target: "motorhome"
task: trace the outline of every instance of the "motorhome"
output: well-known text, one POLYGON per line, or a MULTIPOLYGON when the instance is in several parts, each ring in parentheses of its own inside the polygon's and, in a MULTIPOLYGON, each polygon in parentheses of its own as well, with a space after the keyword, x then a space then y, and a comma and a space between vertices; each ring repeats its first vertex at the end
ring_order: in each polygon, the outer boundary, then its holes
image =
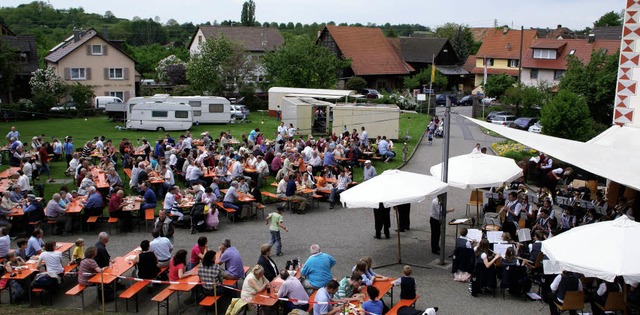
POLYGON ((186 130, 190 129, 193 123, 193 111, 191 106, 174 102, 156 101, 145 101, 136 104, 131 107, 127 117, 126 125, 126 129, 141 130, 172 131, 181 130, 186 130))
POLYGON ((231 105, 227 98, 211 96, 171 96, 168 94, 157 94, 147 97, 138 97, 132 98, 127 102, 127 106, 122 108, 115 106, 112 108, 107 108, 110 117, 130 113, 133 106, 142 102, 150 102, 159 101, 179 103, 191 106, 193 113, 193 121, 195 124, 228 123, 232 121, 231 112, 231 105))

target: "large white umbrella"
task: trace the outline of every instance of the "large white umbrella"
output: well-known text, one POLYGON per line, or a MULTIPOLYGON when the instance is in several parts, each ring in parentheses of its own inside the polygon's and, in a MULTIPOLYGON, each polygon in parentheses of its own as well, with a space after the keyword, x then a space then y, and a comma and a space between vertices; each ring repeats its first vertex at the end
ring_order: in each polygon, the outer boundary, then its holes
POLYGON ((403 204, 421 202, 428 196, 435 196, 444 192, 447 188, 447 184, 442 182, 437 178, 432 176, 403 171, 397 170, 388 170, 371 179, 341 193, 340 198, 341 202, 349 208, 378 208, 380 202, 386 207, 392 207, 403 204))
MULTIPOLYGON (((509 182, 523 176, 522 169, 517 165, 513 159, 498 156, 483 154, 467 154, 450 158, 448 166, 448 185, 463 189, 469 188, 474 189, 485 187, 501 186, 505 182, 509 182)), ((430 172, 434 177, 441 178, 442 170, 442 163, 430 167, 430 172)))
POLYGON ((628 284, 640 282, 640 246, 636 243, 640 238, 640 224, 623 215, 615 220, 590 224, 577 227, 542 242, 542 251, 549 259, 552 264, 563 270, 581 273, 588 277, 595 277, 612 282, 616 276, 622 276, 628 284))
MULTIPOLYGON (((404 204, 421 202, 428 196, 435 196, 445 192, 447 188, 447 184, 432 176, 397 170, 388 170, 377 176, 341 193, 340 198, 341 202, 349 208, 369 208, 373 209, 378 208, 381 202, 386 208, 404 204)), ((400 233, 397 231, 397 237, 398 253, 397 251, 398 264, 402 264, 401 251, 400 233)), ((396 223, 398 226, 398 213, 396 210, 396 223)))

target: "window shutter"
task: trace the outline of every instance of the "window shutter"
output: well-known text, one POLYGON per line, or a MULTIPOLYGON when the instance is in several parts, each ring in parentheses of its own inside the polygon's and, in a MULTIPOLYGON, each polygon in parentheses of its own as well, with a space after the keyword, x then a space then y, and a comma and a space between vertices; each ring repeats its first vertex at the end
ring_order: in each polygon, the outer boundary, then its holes
POLYGON ((86 48, 87 50, 87 55, 92 55, 92 49, 91 45, 87 44, 86 48))
POLYGON ((71 78, 70 68, 64 68, 64 79, 66 80, 70 80, 71 78))
POLYGON ((86 68, 85 71, 85 76, 86 80, 91 80, 91 68, 86 68))
POLYGON ((102 45, 102 54, 106 56, 107 54, 108 56, 108 45, 102 45))
POLYGON ((109 80, 109 68, 104 68, 104 80, 109 80))
POLYGON ((123 79, 125 80, 129 80, 129 68, 123 68, 123 79))
POLYGON ((130 91, 125 91, 123 94, 123 98, 125 98, 121 101, 126 102, 127 102, 130 97, 130 91))

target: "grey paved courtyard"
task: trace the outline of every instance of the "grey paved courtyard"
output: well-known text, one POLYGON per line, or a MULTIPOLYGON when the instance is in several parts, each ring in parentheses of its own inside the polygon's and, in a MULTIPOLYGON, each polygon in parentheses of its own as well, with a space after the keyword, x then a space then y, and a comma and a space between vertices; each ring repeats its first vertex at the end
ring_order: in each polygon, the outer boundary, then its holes
MULTIPOLYGON (((373 213, 372 209, 349 209, 338 207, 334 210, 329 210, 328 203, 320 203, 320 208, 309 211, 307 215, 284 214, 285 222, 290 231, 283 234, 283 249, 285 256, 273 257, 280 268, 284 267, 286 260, 299 257, 306 260, 310 243, 318 243, 323 251, 334 256, 338 262, 333 271, 334 277, 341 278, 349 274, 357 259, 363 256, 372 256, 375 265, 397 263, 397 243, 394 231, 390 240, 374 240, 373 213)), ((420 309, 435 306, 440 308, 439 314, 498 314, 539 313, 544 304, 517 299, 507 296, 504 301, 500 295, 471 297, 467 289, 468 283, 454 282, 449 266, 445 269, 433 263, 439 258, 432 254, 429 245, 428 202, 412 205, 411 218, 411 230, 402 234, 402 262, 429 266, 429 268, 413 268, 420 297, 416 305, 420 309)), ((216 247, 225 238, 229 238, 242 254, 245 265, 254 266, 259 256, 259 246, 269 240, 268 228, 262 220, 228 224, 221 215, 222 223, 218 231, 193 235, 189 234, 187 229, 178 229, 174 238, 175 249, 190 249, 201 234, 209 237, 209 247, 216 247)), ((474 125, 458 115, 454 114, 451 129, 451 156, 469 153, 477 142, 488 148, 496 139, 485 135, 474 125)), ((435 139, 430 146, 425 140, 418 148, 413 158, 403 169, 409 171, 427 174, 430 167, 441 162, 443 139, 435 139)), ((134 232, 120 235, 114 235, 107 246, 112 256, 122 256, 137 246, 144 239, 151 239, 150 234, 134 232)), ((448 206, 457 209, 448 219, 463 217, 470 191, 450 189, 448 206)), ((141 291, 141 314, 156 314, 156 303, 149 300, 161 289, 156 288, 152 294, 141 291)), ((54 308, 79 307, 81 299, 67 297, 61 291, 54 302, 54 308)), ((402 265, 394 265, 375 269, 379 274, 395 277, 400 275, 402 265)), ((90 290, 84 297, 89 310, 96 310, 95 290, 90 290)), ((455 229, 448 229, 446 253, 451 254, 455 229)), ((204 314, 204 309, 192 307, 183 312, 187 314, 204 314)), ((470 115, 470 107, 454 107, 453 112, 470 115)), ((84 234, 87 245, 95 243, 96 235, 84 234)), ((176 298, 172 297, 170 314, 177 313, 176 298)), ((73 241, 77 236, 70 238, 58 237, 58 241, 73 241)), ((274 211, 274 204, 267 206, 266 212, 274 211)), ((119 301, 119 310, 124 311, 124 301, 119 301)), ((69 289, 73 285, 67 282, 62 289, 69 289)), ((442 117, 443 108, 438 108, 438 115, 442 117)), ((547 313, 549 308, 545 307, 542 312, 547 313)), ((398 289, 394 299, 398 301, 398 289)), ((392 230, 396 228, 392 219, 392 230)))

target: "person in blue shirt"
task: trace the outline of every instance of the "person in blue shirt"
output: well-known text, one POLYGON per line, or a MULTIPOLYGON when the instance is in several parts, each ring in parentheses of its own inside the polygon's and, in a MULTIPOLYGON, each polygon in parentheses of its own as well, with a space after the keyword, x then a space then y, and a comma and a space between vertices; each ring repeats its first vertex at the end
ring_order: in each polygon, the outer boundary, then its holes
POLYGON ((157 204, 157 199, 156 195, 153 191, 153 190, 149 188, 149 183, 145 181, 145 182, 140 183, 140 191, 143 195, 143 202, 141 205, 140 209, 142 210, 144 209, 155 208, 157 204))
POLYGON ((35 195, 29 194, 27 197, 28 203, 23 206, 23 211, 27 217, 29 222, 35 222, 40 221, 44 219, 44 206, 37 200, 35 195))
POLYGON ((87 193, 87 199, 84 205, 84 212, 82 222, 83 228, 88 227, 86 222, 89 217, 94 216, 99 216, 103 213, 104 204, 102 195, 98 192, 94 186, 89 186, 87 193))
POLYGON ((337 292, 339 287, 339 283, 335 280, 330 280, 325 287, 319 288, 314 299, 316 303, 313 304, 313 315, 331 315, 339 313, 344 309, 343 305, 337 304, 339 305, 329 304, 329 302, 333 302, 333 295, 337 292))
POLYGON ((324 156, 323 163, 324 166, 328 166, 332 167, 335 166, 335 159, 332 151, 328 148, 325 150, 324 156))
POLYGON ((65 155, 67 166, 68 168, 71 160, 72 160, 74 151, 74 146, 72 140, 72 138, 67 136, 63 145, 63 150, 65 155))
POLYGON ((386 158, 384 162, 387 163, 394 157, 395 157, 395 153, 394 152, 390 150, 390 147, 388 142, 386 136, 383 136, 378 145, 378 150, 380 155, 386 158))
POLYGON ((378 299, 379 291, 376 287, 372 285, 368 285, 366 291, 370 299, 362 304, 362 309, 369 314, 384 314, 383 310, 384 306, 383 302, 378 299))
POLYGON ((315 290, 326 286, 333 278, 331 268, 336 265, 336 260, 331 255, 321 252, 319 245, 314 244, 309 247, 311 255, 306 261, 301 270, 301 275, 305 277, 303 284, 308 293, 312 293, 315 290))
POLYGON ((290 202, 299 202, 300 204, 296 212, 296 213, 301 214, 307 213, 305 211, 305 209, 307 200, 304 197, 296 195, 297 187, 296 180, 295 182, 294 176, 289 176, 289 179, 287 183, 285 195, 289 203, 290 202))

